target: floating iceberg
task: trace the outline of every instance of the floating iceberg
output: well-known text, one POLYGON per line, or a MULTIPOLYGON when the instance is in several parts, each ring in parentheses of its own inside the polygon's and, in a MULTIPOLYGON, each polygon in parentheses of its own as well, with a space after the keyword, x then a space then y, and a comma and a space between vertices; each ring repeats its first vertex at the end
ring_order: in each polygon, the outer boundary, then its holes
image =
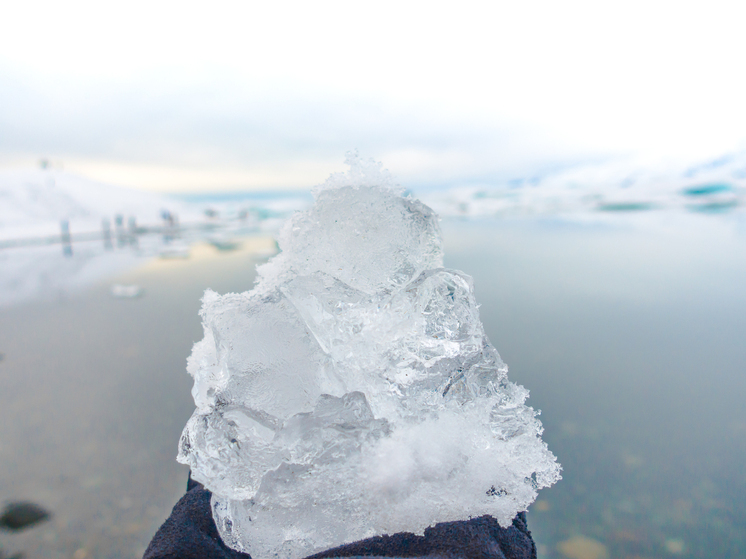
POLYGON ((222 295, 206 291, 201 314, 206 337, 195 345, 186 368, 194 378, 193 397, 197 406, 180 439, 178 461, 191 466, 192 476, 211 490, 213 515, 224 543, 257 559, 276 557, 292 559, 374 535, 407 531, 421 534, 431 524, 490 514, 504 527, 536 498, 537 490, 560 479, 560 465, 541 439, 542 427, 534 410, 524 404, 529 391, 507 380, 507 367, 484 334, 470 276, 445 268, 437 216, 425 205, 401 194, 381 165, 349 157, 350 172, 332 175, 315 193, 314 207, 294 215, 279 234, 280 253, 258 269, 258 282, 251 292, 222 295))

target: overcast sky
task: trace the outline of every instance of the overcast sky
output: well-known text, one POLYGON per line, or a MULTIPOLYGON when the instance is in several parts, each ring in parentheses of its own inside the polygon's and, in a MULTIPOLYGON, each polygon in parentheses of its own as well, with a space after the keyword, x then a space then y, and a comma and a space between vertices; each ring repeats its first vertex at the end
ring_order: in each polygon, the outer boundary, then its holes
POLYGON ((382 161, 404 184, 413 186, 491 183, 579 162, 634 155, 653 160, 660 158, 702 159, 746 147, 745 2, 567 1, 528 2, 216 2, 152 1, 105 2, 24 0, 5 4, 0 22, 0 166, 34 164, 44 156, 68 169, 113 182, 162 191, 249 188, 307 188, 341 167, 347 149, 382 161))

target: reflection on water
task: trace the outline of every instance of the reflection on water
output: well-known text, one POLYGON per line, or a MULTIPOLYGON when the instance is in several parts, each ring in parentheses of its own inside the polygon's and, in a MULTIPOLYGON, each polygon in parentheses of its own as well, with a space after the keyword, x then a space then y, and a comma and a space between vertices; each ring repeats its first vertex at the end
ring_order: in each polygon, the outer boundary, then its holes
MULTIPOLYGON (((531 404, 542 411, 545 439, 564 467, 564 479, 541 495, 529 511, 529 522, 543 558, 662 557, 740 557, 746 555, 746 484, 740 469, 746 458, 746 417, 743 412, 746 317, 746 239, 736 222, 709 215, 687 214, 668 222, 639 222, 623 211, 617 221, 583 225, 528 219, 443 223, 447 265, 473 275, 487 333, 511 368, 510 377, 531 389, 531 404)), ((193 408, 185 360, 193 343, 202 337, 198 314, 199 300, 206 286, 222 292, 247 290, 253 283, 254 266, 275 246, 265 239, 242 241, 238 250, 228 251, 211 242, 188 246, 190 258, 137 260, 133 269, 96 276, 77 292, 51 300, 30 300, 0 308, 0 459, 0 500, 36 502, 52 513, 50 520, 21 533, 4 535, 1 544, 6 555, 24 550, 29 557, 137 557, 184 489, 186 473, 174 460, 179 434, 193 408), (112 298, 112 285, 141 288, 140 297, 112 298)))
MULTIPOLYGON (((260 246, 256 246, 256 237, 245 237, 249 235, 270 235, 258 226, 245 227, 223 224, 219 227, 170 230, 165 234, 140 234, 121 237, 115 246, 108 238, 77 241, 73 243, 69 237, 65 242, 36 246, 0 247, 0 308, 34 300, 53 300, 67 297, 87 288, 99 281, 157 258, 162 259, 187 259, 192 257, 195 244, 208 244, 222 252, 231 252, 246 249, 268 255, 276 253, 276 244, 265 239, 260 246)), ((273 232, 272 223, 263 228, 273 232)))
POLYGON ((531 389, 531 404, 543 411, 544 437, 564 467, 563 481, 540 494, 528 517, 543 557, 742 557, 746 552, 746 486, 740 465, 746 460, 746 415, 743 411, 746 320, 746 239, 733 225, 698 217, 685 218, 677 227, 640 229, 527 224, 523 222, 446 226, 446 232, 459 248, 448 256, 448 265, 472 272, 487 331, 511 369, 510 377, 531 389))
POLYGON ((191 258, 179 260, 153 259, 135 268, 58 299, 17 304, 0 309, 0 350, 5 356, 0 365, 0 502, 27 501, 38 503, 53 514, 50 521, 17 534, 0 534, 2 550, 8 555, 24 550, 27 557, 141 557, 149 540, 185 487, 186 473, 175 461, 176 441, 193 408, 185 362, 193 343, 203 336, 198 313, 202 293, 208 285, 222 292, 246 290, 252 286, 255 266, 275 244, 270 238, 246 239, 241 249, 226 254, 205 243, 192 246, 191 258), (110 284, 141 286, 144 295, 130 299, 113 298, 110 284))

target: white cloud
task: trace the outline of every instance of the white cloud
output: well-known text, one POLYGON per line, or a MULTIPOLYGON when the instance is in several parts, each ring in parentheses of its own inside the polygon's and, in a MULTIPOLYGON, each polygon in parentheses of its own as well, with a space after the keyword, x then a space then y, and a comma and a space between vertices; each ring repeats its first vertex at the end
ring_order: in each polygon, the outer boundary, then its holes
POLYGON ((736 2, 587 2, 467 2, 456 5, 442 2, 219 2, 215 3, 157 2, 72 2, 26 1, 9 6, 0 24, 0 69, 5 69, 0 120, 7 132, 0 149, 25 153, 42 152, 168 166, 195 164, 217 168, 253 168, 265 161, 341 160, 343 151, 355 146, 376 156, 391 154, 393 166, 401 165, 411 177, 480 175, 512 160, 546 162, 565 156, 639 151, 655 155, 708 155, 730 149, 746 138, 746 82, 740 67, 746 39, 740 28, 746 9, 736 2))

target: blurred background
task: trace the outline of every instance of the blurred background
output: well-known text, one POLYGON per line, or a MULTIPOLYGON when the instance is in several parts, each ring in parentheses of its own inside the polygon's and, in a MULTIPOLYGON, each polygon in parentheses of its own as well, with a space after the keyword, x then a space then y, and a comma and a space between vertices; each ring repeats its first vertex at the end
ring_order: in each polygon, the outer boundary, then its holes
POLYGON ((341 170, 349 150, 382 162, 402 186, 440 213, 447 265, 473 275, 487 333, 510 367, 510 378, 526 386, 546 428, 543 436, 564 467, 563 481, 542 492, 527 516, 542 559, 746 557, 746 482, 741 469, 746 457, 746 343, 746 78, 743 72, 745 6, 737 2, 460 2, 313 2, 71 2, 26 1, 5 5, 0 23, 0 506, 32 502, 47 513, 23 524, 0 518, 0 557, 138 557, 185 488, 186 470, 175 462, 177 438, 193 409, 185 359, 202 334, 198 313, 204 288, 224 293, 252 288, 255 266, 278 252, 274 238, 283 219, 312 202, 311 188, 341 170))

